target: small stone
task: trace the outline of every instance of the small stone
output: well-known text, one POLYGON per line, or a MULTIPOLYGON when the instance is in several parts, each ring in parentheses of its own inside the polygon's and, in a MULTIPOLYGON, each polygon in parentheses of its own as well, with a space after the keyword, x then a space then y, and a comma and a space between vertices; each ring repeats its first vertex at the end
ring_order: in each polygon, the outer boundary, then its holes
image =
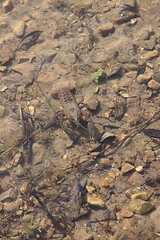
POLYGON ((20 152, 16 154, 15 155, 13 158, 13 166, 15 166, 15 167, 20 163, 22 154, 20 152))
POLYGON ((155 229, 155 232, 160 233, 160 206, 158 207, 157 208, 153 213, 152 212, 150 216, 151 224, 152 224, 154 229, 155 229))
POLYGON ((135 214, 133 212, 125 208, 122 208, 121 211, 121 215, 125 218, 129 218, 133 216, 135 214))
POLYGON ((5 114, 5 107, 1 105, 0 106, 0 118, 3 118, 5 114))
POLYGON ((145 163, 149 163, 155 160, 155 154, 153 150, 149 149, 145 151, 144 154, 143 160, 145 163))
POLYGON ((147 85, 148 87, 154 90, 156 90, 160 89, 160 83, 159 83, 154 80, 150 80, 147 85))
POLYGON ((135 18, 134 18, 130 20, 129 24, 131 25, 135 25, 137 23, 137 19, 135 18))
POLYGON ((8 69, 7 68, 6 66, 0 66, 0 72, 4 72, 8 69))
POLYGON ((128 178, 128 182, 132 184, 133 185, 139 185, 137 186, 144 184, 145 181, 143 177, 140 173, 136 172, 135 172, 128 178))
POLYGON ((21 37, 24 33, 25 26, 25 22, 24 21, 21 21, 17 22, 14 24, 13 31, 17 37, 21 37))
POLYGON ((66 147, 67 149, 72 147, 73 145, 73 141, 72 140, 68 138, 66 141, 66 147))
POLYGON ((16 168, 16 175, 19 177, 23 176, 25 173, 25 171, 23 167, 19 164, 18 165, 16 168))
POLYGON ((136 171, 140 173, 143 172, 143 166, 139 166, 135 168, 136 171))
POLYGON ((153 161, 151 164, 151 166, 158 169, 159 171, 160 167, 160 161, 153 161))
POLYGON ((102 164, 104 168, 108 168, 111 167, 111 163, 110 159, 106 158, 101 158, 100 160, 100 164, 102 164))
POLYGON ((112 22, 109 22, 105 23, 99 26, 99 30, 102 36, 102 37, 106 37, 107 35, 113 31, 114 27, 113 23, 112 22))
POLYGON ((14 212, 22 205, 23 201, 22 199, 19 199, 13 202, 5 202, 3 205, 3 210, 7 212, 14 212))
POLYGON ((11 0, 7 0, 3 2, 3 8, 6 13, 12 11, 13 7, 13 4, 11 0))
POLYGON ((51 227, 49 229, 48 228, 46 232, 47 238, 48 239, 52 238, 52 237, 55 233, 55 229, 51 227))
POLYGON ((2 84, 0 87, 0 92, 3 92, 9 88, 7 86, 2 84))
POLYGON ((33 154, 33 164, 35 165, 41 163, 43 159, 44 153, 44 149, 43 145, 36 143, 34 143, 32 148, 33 154))
POLYGON ((0 201, 3 202, 9 199, 12 200, 13 198, 13 190, 14 189, 10 188, 8 190, 0 194, 0 201))
POLYGON ((96 96, 94 94, 93 96, 89 96, 85 97, 84 102, 88 109, 91 110, 96 110, 99 104, 99 102, 96 96))
POLYGON ((35 112, 35 107, 33 106, 28 106, 28 109, 31 116, 33 116, 35 112))
POLYGON ((151 209, 153 209, 154 206, 149 202, 147 202, 141 199, 134 199, 136 200, 132 200, 129 205, 129 206, 131 210, 132 211, 139 214, 144 214, 148 213, 151 209))
POLYGON ((154 51, 150 51, 145 54, 144 59, 147 60, 154 59, 152 58, 158 57, 159 53, 157 50, 152 50, 154 51))
POLYGON ((91 205, 99 207, 103 207, 101 208, 105 207, 105 204, 103 200, 99 197, 90 195, 91 194, 87 194, 87 198, 86 201, 91 205))
POLYGON ((129 94, 125 93, 120 93, 122 97, 127 98, 129 98, 129 94))
POLYGON ((95 187, 90 186, 86 186, 86 188, 87 192, 91 194, 96 190, 95 187))
POLYGON ((5 167, 1 166, 0 169, 0 175, 2 175, 8 173, 8 169, 5 167))
POLYGON ((148 82, 152 77, 153 76, 153 72, 151 71, 149 71, 143 74, 138 75, 137 80, 138 83, 140 84, 144 84, 148 82))
POLYGON ((127 173, 133 170, 134 168, 134 166, 128 163, 125 163, 122 167, 121 171, 123 175, 124 174, 127 173))
POLYGON ((102 178, 99 185, 101 186, 99 187, 108 187, 109 186, 109 182, 108 178, 102 178))
POLYGON ((140 193, 136 193, 132 195, 131 196, 131 200, 139 199, 144 200, 148 200, 149 197, 148 196, 147 192, 138 192, 140 193))

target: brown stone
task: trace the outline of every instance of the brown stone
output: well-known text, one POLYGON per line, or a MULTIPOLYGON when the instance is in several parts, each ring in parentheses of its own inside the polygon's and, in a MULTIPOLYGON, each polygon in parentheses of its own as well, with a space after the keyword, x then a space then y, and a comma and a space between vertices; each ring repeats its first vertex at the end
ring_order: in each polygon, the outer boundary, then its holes
POLYGON ((144 214, 149 212, 154 206, 149 202, 145 201, 141 199, 134 199, 136 200, 132 200, 129 205, 129 206, 131 210, 132 211, 139 214, 144 214))
POLYGON ((135 172, 128 178, 128 182, 132 184, 132 185, 136 185, 141 186, 143 184, 144 184, 145 181, 142 175, 137 172, 135 172))
POLYGON ((103 167, 108 168, 111 166, 111 162, 110 159, 106 158, 101 158, 100 160, 100 164, 104 165, 103 166, 103 167))
POLYGON ((160 169, 160 161, 153 161, 151 164, 151 166, 157 169, 160 169))
POLYGON ((159 83, 152 79, 152 80, 149 81, 147 85, 148 87, 154 90, 156 90, 160 89, 160 83, 159 83))
POLYGON ((125 163, 122 167, 122 171, 121 169, 122 174, 128 173, 129 172, 133 170, 134 168, 134 166, 128 163, 125 163))
POLYGON ((122 216, 125 218, 129 218, 133 216, 135 214, 133 212, 125 208, 122 208, 121 211, 122 216))
POLYGON ((11 0, 6 0, 3 4, 3 8, 6 13, 11 11, 13 8, 13 4, 11 0))

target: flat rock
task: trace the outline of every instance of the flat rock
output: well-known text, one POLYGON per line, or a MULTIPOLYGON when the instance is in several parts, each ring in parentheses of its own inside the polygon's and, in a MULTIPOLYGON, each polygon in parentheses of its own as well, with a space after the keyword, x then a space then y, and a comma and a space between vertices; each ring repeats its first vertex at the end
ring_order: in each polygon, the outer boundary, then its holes
POLYGON ((133 170, 134 168, 134 166, 128 163, 125 163, 122 167, 122 171, 121 169, 122 174, 128 173, 129 172, 133 170))
POLYGON ((152 79, 152 80, 149 81, 147 85, 148 87, 154 90, 159 90, 160 88, 160 83, 159 83, 152 79))
POLYGON ((8 173, 8 168, 7 167, 1 166, 0 169, 0 175, 4 175, 4 174, 8 173))
POLYGON ((134 185, 142 186, 145 182, 145 180, 141 174, 137 172, 135 172, 128 178, 128 182, 133 185, 136 186, 134 185))
POLYGON ((5 201, 9 199, 12 200, 13 198, 13 188, 9 188, 8 190, 0 194, 0 201, 4 202, 5 201))
POLYGON ((135 214, 133 212, 128 209, 124 208, 122 208, 121 211, 121 215, 125 218, 129 218, 133 216, 135 214))
POLYGON ((141 199, 135 199, 131 201, 129 205, 131 211, 132 211, 139 214, 144 214, 148 213, 151 209, 153 209, 154 206, 149 202, 145 201, 141 199))
POLYGON ((148 200, 149 197, 147 192, 138 192, 140 193, 136 193, 132 195, 131 196, 131 200, 140 199, 144 200, 148 200))
POLYGON ((104 23, 99 26, 99 30, 102 36, 103 37, 107 36, 111 31, 112 33, 112 31, 114 28, 114 26, 112 22, 106 22, 108 23, 104 23))
POLYGON ((23 201, 22 199, 19 199, 13 202, 5 202, 3 205, 3 210, 7 212, 16 212, 14 211, 18 210, 18 208, 22 205, 23 201))
POLYGON ((20 21, 13 23, 13 28, 12 26, 13 30, 13 31, 17 37, 19 37, 23 36, 25 28, 25 22, 23 21, 20 21))
POLYGON ((87 203, 89 203, 91 205, 98 207, 103 207, 101 208, 105 207, 105 204, 103 200, 99 197, 90 195, 91 194, 87 194, 87 200, 86 198, 87 203))
POLYGON ((153 72, 151 71, 147 71, 149 72, 146 72, 143 74, 138 75, 137 80, 138 83, 141 84, 148 83, 148 81, 152 78, 153 74, 153 72))
POLYGON ((34 143, 32 148, 33 154, 33 164, 35 165, 42 162, 43 161, 44 151, 45 151, 43 145, 36 143, 34 143))
POLYGON ((88 109, 92 110, 96 110, 98 106, 99 102, 97 98, 97 96, 93 95, 91 96, 87 95, 89 96, 85 96, 84 101, 84 102, 88 109))
POLYGON ((100 164, 102 164, 104 168, 108 168, 111 167, 111 160, 108 158, 101 158, 100 160, 100 164))

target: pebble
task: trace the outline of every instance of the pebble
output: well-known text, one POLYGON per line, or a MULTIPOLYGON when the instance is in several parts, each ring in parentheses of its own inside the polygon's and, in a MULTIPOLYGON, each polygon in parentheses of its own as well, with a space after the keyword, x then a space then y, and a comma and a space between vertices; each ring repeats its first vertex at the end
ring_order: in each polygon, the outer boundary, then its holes
POLYGON ((145 180, 141 174, 137 172, 135 172, 128 178, 128 182, 132 184, 132 185, 136 185, 140 186, 144 184, 145 182, 145 180))
POLYGON ((154 59, 152 58, 158 57, 159 53, 157 50, 155 50, 147 52, 144 56, 144 59, 147 60, 154 59))
POLYGON ((153 72, 151 71, 147 71, 149 72, 146 72, 143 74, 138 75, 137 80, 137 81, 139 84, 143 84, 148 83, 148 82, 153 76, 153 72))
POLYGON ((19 164, 18 165, 16 168, 16 175, 19 177, 23 176, 25 173, 25 171, 23 167, 19 164))
POLYGON ((99 26, 99 30, 102 36, 102 37, 106 37, 107 35, 113 31, 114 27, 113 23, 112 22, 109 22, 105 23, 99 26))
POLYGON ((87 194, 87 198, 86 199, 87 203, 89 203, 91 205, 99 207, 103 207, 101 208, 105 207, 105 204, 103 200, 99 197, 90 195, 91 194, 87 194))
POLYGON ((151 209, 153 209, 154 206, 149 202, 147 202, 141 199, 135 199, 131 201, 129 205, 131 211, 132 211, 139 214, 144 214, 148 213, 151 209))
POLYGON ((154 230, 155 228, 155 232, 160 233, 160 206, 158 206, 156 210, 152 213, 150 215, 151 225, 152 223, 154 230))
POLYGON ((107 158, 101 158, 100 160, 100 164, 103 165, 104 168, 108 168, 111 167, 111 160, 107 158))
POLYGON ((3 8, 6 13, 10 12, 10 10, 11 12, 13 8, 13 4, 11 0, 7 0, 3 2, 3 8))
POLYGON ((126 163, 122 166, 121 173, 123 174, 127 173, 133 170, 134 168, 134 166, 128 163, 126 163))
POLYGON ((125 218, 129 218, 133 216, 135 214, 133 212, 128 209, 124 208, 122 208, 121 211, 121 215, 125 218))
POLYGON ((13 158, 13 166, 15 167, 20 163, 22 155, 22 153, 18 152, 20 153, 15 154, 15 156, 13 158))
POLYGON ((7 70, 7 66, 0 66, 0 72, 5 72, 7 70))
POLYGON ((25 28, 25 22, 24 21, 20 21, 15 23, 14 24, 13 31, 17 37, 19 37, 23 36, 25 28))
POLYGON ((5 114, 5 107, 1 105, 0 106, 0 118, 3 118, 5 114))
POLYGON ((21 198, 13 202, 5 202, 3 205, 3 210, 7 212, 14 212, 22 205, 23 201, 21 198))
POLYGON ((136 171, 140 173, 143 172, 143 166, 139 166, 135 168, 136 171))
POLYGON ((9 200, 7 199, 13 200, 13 190, 14 189, 10 188, 8 190, 0 194, 0 201, 5 202, 3 201, 9 200))
POLYGON ((34 158, 33 156, 33 164, 35 165, 42 162, 44 153, 44 149, 43 145, 36 143, 34 143, 32 149, 34 158))
POLYGON ((147 85, 148 87, 154 90, 159 90, 160 88, 160 83, 159 83, 154 80, 150 80, 147 85))
POLYGON ((68 138, 66 141, 66 147, 67 149, 72 147, 74 142, 70 139, 68 138))
POLYGON ((149 197, 147 192, 140 192, 136 193, 132 195, 131 196, 131 200, 139 199, 144 200, 148 200, 149 197))
POLYGON ((96 190, 95 187, 90 186, 86 186, 86 188, 87 192, 91 194, 96 190))
POLYGON ((91 110, 96 110, 99 104, 99 102, 97 98, 98 97, 94 95, 92 96, 88 96, 84 98, 84 102, 88 109, 91 110))
POLYGON ((8 169, 5 167, 1 166, 0 169, 0 175, 4 175, 4 174, 8 173, 8 169))
POLYGON ((145 151, 144 154, 143 160, 145 163, 149 163, 155 160, 155 154, 153 150, 149 149, 145 151))

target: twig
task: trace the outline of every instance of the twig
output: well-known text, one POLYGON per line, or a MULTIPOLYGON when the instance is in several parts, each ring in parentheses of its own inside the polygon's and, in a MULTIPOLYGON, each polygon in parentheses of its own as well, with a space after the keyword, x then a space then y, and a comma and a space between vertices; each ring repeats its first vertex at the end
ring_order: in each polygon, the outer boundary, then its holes
MULTIPOLYGON (((114 153, 122 146, 125 141, 132 137, 133 137, 144 128, 148 126, 151 122, 152 120, 156 120, 158 117, 159 112, 160 114, 160 110, 157 112, 144 123, 143 123, 136 127, 136 129, 130 133, 123 139, 119 141, 119 142, 114 145, 109 147, 107 150, 109 150, 111 148, 117 147, 114 150, 104 155, 106 156, 110 155, 114 153)), ((105 150, 106 152, 106 149, 105 150)))

